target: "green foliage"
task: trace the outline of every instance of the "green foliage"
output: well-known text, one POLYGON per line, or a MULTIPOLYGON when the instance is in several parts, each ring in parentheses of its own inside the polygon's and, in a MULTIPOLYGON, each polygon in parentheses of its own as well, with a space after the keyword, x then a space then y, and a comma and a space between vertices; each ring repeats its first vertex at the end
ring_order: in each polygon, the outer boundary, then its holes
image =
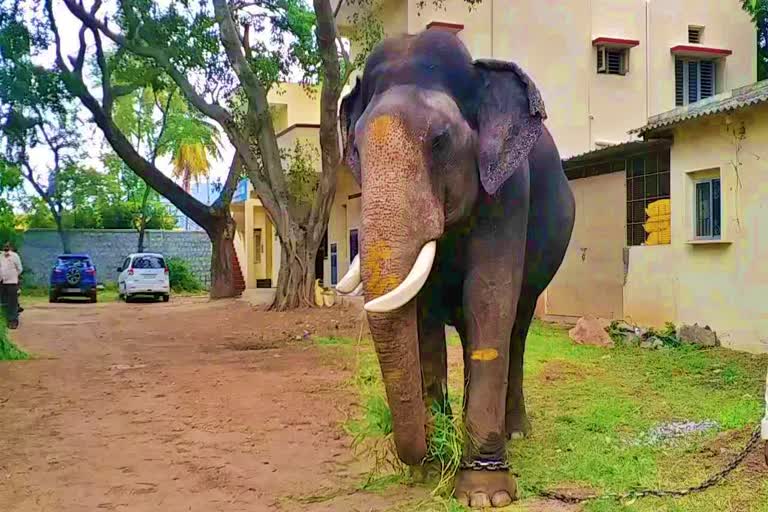
POLYGON ((757 30, 758 60, 758 80, 768 79, 768 0, 741 0, 742 7, 751 17, 756 26, 757 30))
POLYGON ((6 326, 4 322, 0 322, 0 361, 19 360, 25 360, 29 358, 29 355, 15 345, 9 338, 6 326))
POLYGON ((297 139, 293 148, 282 150, 284 163, 286 161, 287 186, 292 198, 299 204, 311 205, 313 199, 318 186, 319 174, 318 170, 319 160, 319 150, 310 142, 297 139))
POLYGON ((189 265, 185 260, 177 257, 172 257, 165 260, 169 270, 169 277, 171 289, 175 292, 198 292, 204 289, 198 278, 193 274, 189 265))

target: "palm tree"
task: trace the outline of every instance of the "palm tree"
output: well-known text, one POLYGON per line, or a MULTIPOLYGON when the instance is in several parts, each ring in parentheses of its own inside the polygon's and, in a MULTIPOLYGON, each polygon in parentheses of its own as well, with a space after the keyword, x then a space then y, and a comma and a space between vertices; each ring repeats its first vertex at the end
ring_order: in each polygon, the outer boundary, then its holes
POLYGON ((190 191, 192 181, 198 182, 209 177, 211 165, 210 157, 216 159, 220 158, 220 133, 217 127, 203 119, 199 114, 192 113, 183 102, 179 101, 180 105, 173 105, 168 120, 168 124, 161 143, 161 154, 171 154, 173 166, 173 176, 182 181, 182 185, 185 191, 190 191))

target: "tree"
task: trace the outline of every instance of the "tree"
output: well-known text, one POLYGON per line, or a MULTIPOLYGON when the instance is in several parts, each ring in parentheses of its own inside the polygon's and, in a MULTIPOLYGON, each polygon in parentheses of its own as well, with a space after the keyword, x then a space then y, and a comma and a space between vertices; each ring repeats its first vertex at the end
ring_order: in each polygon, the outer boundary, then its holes
POLYGON ((17 220, 12 207, 8 199, 9 194, 18 190, 21 186, 22 180, 20 170, 16 167, 9 164, 0 158, 0 243, 11 242, 15 248, 19 246, 20 239, 17 227, 17 220))
POLYGON ((32 63, 32 52, 33 36, 20 21, 9 12, 1 11, 0 16, 0 132, 3 136, 0 145, 5 163, 18 169, 34 189, 48 208, 60 237, 63 253, 71 252, 62 221, 63 208, 57 184, 59 176, 64 169, 72 165, 76 157, 78 144, 76 127, 77 121, 70 107, 63 87, 56 74, 36 66, 32 63), (30 152, 39 149, 51 162, 49 166, 33 164, 30 152))
POLYGON ((208 122, 197 112, 188 108, 177 96, 177 100, 171 105, 173 109, 168 120, 168 124, 162 142, 161 154, 170 154, 172 157, 174 178, 181 179, 184 191, 190 191, 192 181, 198 182, 202 179, 209 179, 211 165, 209 157, 220 158, 220 134, 217 127, 208 122))
MULTIPOLYGON (((216 249, 218 233, 227 232, 230 239, 235 228, 227 209, 241 166, 250 179, 275 226, 281 242, 282 256, 275 306, 280 309, 312 304, 314 259, 326 229, 336 183, 336 169, 340 158, 337 135, 337 106, 343 84, 341 60, 348 58, 338 41, 333 10, 329 0, 314 0, 314 12, 300 0, 265 0, 261 2, 230 2, 219 0, 199 5, 178 1, 162 6, 147 0, 125 0, 113 5, 115 15, 104 17, 100 0, 88 6, 76 0, 63 0, 68 11, 81 21, 77 54, 65 57, 52 0, 45 0, 45 12, 56 50, 56 68, 68 92, 80 99, 118 156, 135 172, 209 233, 216 249), (139 86, 165 80, 172 81, 192 107, 218 124, 236 150, 222 200, 211 209, 195 200, 165 177, 150 160, 139 154, 114 120, 114 101, 139 86), (310 208, 291 197, 267 102, 268 89, 294 65, 300 66, 311 80, 321 71, 321 123, 322 170, 310 208), (86 56, 96 55, 100 91, 99 98, 91 92, 89 78, 84 75, 86 56), (138 62, 142 71, 121 84, 116 78, 121 66, 138 62), (265 32, 271 26, 271 37, 281 50, 268 50, 264 43, 250 38, 252 32, 265 32), (106 53, 113 50, 114 60, 106 53)), ((213 267, 230 263, 220 257, 213 267)))
MULTIPOLYGON (((26 41, 38 55, 52 46, 55 64, 46 68, 44 59, 37 59, 34 68, 53 76, 68 94, 79 99, 118 156, 153 189, 167 198, 178 208, 206 231, 212 241, 212 282, 210 293, 213 298, 231 296, 236 293, 232 271, 234 222, 229 212, 229 204, 241 172, 240 158, 237 154, 232 160, 227 178, 218 199, 210 206, 198 201, 182 189, 137 151, 113 119, 115 101, 141 87, 151 85, 158 91, 165 84, 172 83, 162 67, 117 45, 116 51, 108 55, 103 43, 104 33, 96 26, 82 25, 74 41, 78 46, 75 55, 66 55, 57 26, 55 9, 52 0, 40 2, 41 9, 28 8, 25 3, 11 0, 0 0, 0 10, 5 20, 10 20, 15 30, 23 34, 17 40, 26 41), (91 92, 94 77, 100 90, 95 97, 91 92)), ((116 19, 131 29, 139 27, 134 24, 133 10, 136 6, 149 12, 152 1, 130 2, 127 10, 118 9, 116 19)), ((103 3, 97 0, 87 11, 82 2, 67 2, 66 7, 94 20, 103 3)), ((160 35, 173 33, 173 20, 165 20, 171 22, 170 32, 162 30, 160 35)))
POLYGON ((749 13, 757 28, 758 62, 758 80, 768 79, 768 0, 741 0, 743 9, 749 13))

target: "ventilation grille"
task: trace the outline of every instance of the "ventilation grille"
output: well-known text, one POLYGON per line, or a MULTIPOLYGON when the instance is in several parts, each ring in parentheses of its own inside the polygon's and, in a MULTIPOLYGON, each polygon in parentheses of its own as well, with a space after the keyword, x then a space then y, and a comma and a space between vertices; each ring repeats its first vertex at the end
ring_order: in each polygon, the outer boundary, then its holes
POLYGON ((691 44, 701 44, 702 42, 703 31, 703 27, 697 26, 688 26, 688 42, 691 44))

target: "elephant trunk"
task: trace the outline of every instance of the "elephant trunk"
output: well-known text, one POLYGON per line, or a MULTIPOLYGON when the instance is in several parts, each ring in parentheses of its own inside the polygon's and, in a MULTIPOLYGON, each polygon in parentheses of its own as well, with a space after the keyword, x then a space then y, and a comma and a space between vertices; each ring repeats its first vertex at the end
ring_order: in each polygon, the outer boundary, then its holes
POLYGON ((436 241, 442 234, 444 227, 443 205, 431 182, 418 139, 410 133, 398 117, 383 115, 375 119, 369 126, 362 158, 362 201, 360 269, 369 323, 380 365, 393 420, 394 437, 398 455, 404 463, 411 465, 419 464, 426 455, 426 412, 424 408, 421 365, 419 355, 416 296, 428 277, 435 254, 436 241))

